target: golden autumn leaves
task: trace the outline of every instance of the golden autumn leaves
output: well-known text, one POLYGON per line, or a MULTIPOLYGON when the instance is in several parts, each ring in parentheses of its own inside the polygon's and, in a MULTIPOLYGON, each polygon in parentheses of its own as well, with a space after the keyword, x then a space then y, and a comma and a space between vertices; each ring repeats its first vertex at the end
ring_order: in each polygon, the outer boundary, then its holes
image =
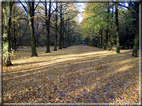
POLYGON ((14 66, 8 67, 3 67, 3 99, 4 103, 138 103, 139 101, 139 59, 131 57, 131 50, 120 50, 123 51, 119 54, 117 54, 113 51, 104 50, 89 46, 74 46, 66 49, 55 51, 50 52, 52 53, 44 53, 44 48, 37 48, 39 56, 37 57, 30 57, 30 51, 20 51, 14 54, 16 55, 15 59, 11 59, 14 66), (23 55, 23 58, 20 57, 23 55))

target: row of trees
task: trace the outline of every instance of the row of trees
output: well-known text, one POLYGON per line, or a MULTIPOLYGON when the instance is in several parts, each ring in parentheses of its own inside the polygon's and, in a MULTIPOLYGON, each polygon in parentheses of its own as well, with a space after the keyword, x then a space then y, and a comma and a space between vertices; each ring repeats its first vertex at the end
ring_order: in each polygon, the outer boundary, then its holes
POLYGON ((74 3, 69 3, 57 2, 57 0, 53 2, 50 0, 40 1, 37 3, 33 0, 26 0, 22 2, 18 0, 20 2, 13 2, 15 1, 7 2, 2 2, 2 24, 3 32, 2 30, 3 44, 3 61, 4 65, 8 66, 12 64, 10 60, 11 48, 15 50, 17 49, 23 39, 28 39, 27 42, 30 41, 32 56, 38 56, 36 49, 36 46, 40 44, 44 40, 46 43, 46 53, 50 53, 50 46, 54 39, 54 51, 57 51, 57 45, 59 45, 59 49, 65 48, 70 46, 77 41, 81 41, 79 36, 82 31, 82 39, 85 39, 88 44, 98 47, 111 50, 116 45, 116 52, 120 54, 120 47, 125 48, 133 48, 132 56, 138 57, 138 44, 139 22, 139 2, 130 2, 127 7, 122 3, 113 2, 103 3, 86 3, 86 7, 83 13, 84 19, 80 25, 76 22, 75 17, 78 13, 74 3))
POLYGON ((115 46, 116 48, 116 52, 119 53, 120 53, 120 47, 122 46, 123 49, 128 48, 133 48, 133 51, 132 56, 138 57, 138 49, 139 21, 139 3, 137 2, 129 2, 127 7, 126 5, 125 7, 125 3, 111 2, 107 2, 109 3, 87 3, 86 6, 85 10, 83 13, 84 19, 81 24, 82 24, 82 38, 91 43, 89 44, 91 45, 110 50, 115 46))
POLYGON ((25 35, 30 35, 31 50, 32 54, 31 56, 38 56, 36 49, 36 44, 40 43, 39 42, 39 39, 43 37, 41 36, 46 36, 46 53, 50 53, 50 35, 51 30, 53 32, 54 30, 54 51, 57 51, 57 44, 59 44, 59 49, 65 48, 70 46, 75 42, 74 39, 79 32, 77 27, 78 25, 74 17, 78 14, 78 10, 76 8, 74 3, 61 3, 63 2, 58 3, 57 0, 55 2, 51 2, 51 0, 47 1, 48 0, 42 1, 37 2, 36 4, 34 0, 28 0, 24 2, 24 3, 19 0, 19 2, 18 3, 13 1, 11 2, 2 2, 3 18, 2 17, 3 23, 2 22, 3 28, 3 65, 7 66, 12 65, 11 61, 10 60, 11 48, 15 49, 16 50, 21 41, 25 35), (59 43, 56 42, 59 41, 59 43))

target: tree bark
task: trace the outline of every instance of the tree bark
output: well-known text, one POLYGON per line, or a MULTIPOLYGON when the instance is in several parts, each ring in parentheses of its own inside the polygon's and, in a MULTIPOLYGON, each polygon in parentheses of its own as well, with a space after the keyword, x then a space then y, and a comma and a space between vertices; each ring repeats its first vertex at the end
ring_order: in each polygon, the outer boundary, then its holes
POLYGON ((134 45, 133 49, 132 56, 137 57, 138 57, 138 42, 139 38, 138 40, 139 36, 139 18, 137 16, 136 23, 136 32, 134 41, 134 45))
POLYGON ((102 48, 102 42, 103 41, 102 37, 103 39, 102 34, 102 30, 100 30, 101 38, 100 44, 100 48, 102 48))
POLYGON ((31 57, 36 56, 38 56, 36 50, 36 45, 34 33, 34 1, 30 2, 28 2, 28 10, 29 24, 30 31, 31 39, 31 47, 32 53, 31 57))
POLYGON ((11 20, 11 6, 10 2, 4 2, 3 5, 3 16, 4 16, 3 20, 4 18, 3 23, 4 21, 3 28, 3 54, 4 52, 3 57, 3 64, 4 66, 8 66, 12 65, 10 58, 11 49, 10 46, 10 25, 9 27, 11 20))
POLYGON ((65 49, 67 46, 67 13, 66 16, 66 21, 65 26, 66 24, 65 31, 65 39, 64 37, 65 45, 65 49))
MULTIPOLYGON (((67 19, 67 47, 69 47, 69 15, 66 16, 68 16, 67 19)), ((67 12, 67 14, 68 14, 68 13, 67 12)))
POLYGON ((115 6, 115 17, 116 25, 117 29, 116 30, 117 42, 116 52, 119 53, 120 53, 120 49, 119 36, 119 29, 118 16, 118 3, 116 3, 115 6))
POLYGON ((62 49, 61 45, 62 41, 62 4, 61 2, 60 13, 60 34, 59 45, 59 49, 62 49))
MULTIPOLYGON (((49 8, 48 15, 48 19, 45 20, 46 32, 46 36, 47 44, 46 49, 46 53, 50 53, 50 24, 51 10, 51 0, 49 2, 49 8)), ((45 15, 47 19, 47 4, 46 0, 45 1, 45 15)))
POLYGON ((108 45, 108 27, 106 31, 105 29, 106 34, 105 45, 105 47, 103 48, 107 49, 108 45))
MULTIPOLYGON (((139 38, 139 14, 138 16, 139 12, 139 2, 137 5, 136 13, 137 11, 136 24, 136 32, 134 41, 134 45, 133 49, 132 56, 137 57, 138 57, 138 48, 139 44, 138 46, 139 38)), ((141 23, 140 22, 140 24, 141 24, 141 23)))
POLYGON ((57 13, 58 15, 57 10, 57 0, 56 1, 56 15, 55 13, 56 17, 55 27, 55 31, 54 44, 54 51, 57 51, 57 13))
MULTIPOLYGON (((62 38, 62 48, 66 47, 65 46, 64 42, 65 43, 64 39, 65 33, 64 26, 64 22, 63 20, 63 24, 61 25, 63 25, 62 30, 63 35, 62 38)), ((64 17, 63 19, 64 20, 64 17)))

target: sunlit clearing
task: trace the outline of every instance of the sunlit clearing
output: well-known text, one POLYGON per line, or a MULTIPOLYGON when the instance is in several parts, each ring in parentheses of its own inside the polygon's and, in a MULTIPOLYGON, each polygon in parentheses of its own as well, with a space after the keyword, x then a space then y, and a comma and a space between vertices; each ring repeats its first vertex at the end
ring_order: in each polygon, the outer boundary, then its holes
POLYGON ((139 66, 139 58, 133 58, 131 55, 130 50, 122 50, 120 54, 118 54, 114 51, 109 51, 96 48, 89 46, 74 46, 68 48, 56 51, 51 51, 51 53, 45 53, 45 48, 44 48, 38 52, 38 57, 30 57, 30 52, 25 51, 27 52, 21 51, 14 54, 18 55, 12 60, 13 66, 7 67, 3 67, 3 99, 4 103, 63 103, 107 103, 105 102, 112 103, 125 103, 126 101, 129 103, 139 103, 139 70, 138 72, 139 66))

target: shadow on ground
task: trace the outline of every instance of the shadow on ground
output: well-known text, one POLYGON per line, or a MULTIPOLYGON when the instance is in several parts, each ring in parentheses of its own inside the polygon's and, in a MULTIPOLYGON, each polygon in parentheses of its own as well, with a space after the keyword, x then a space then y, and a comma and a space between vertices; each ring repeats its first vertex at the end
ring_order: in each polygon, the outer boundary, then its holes
MULTIPOLYGON (((14 98, 18 103, 27 102, 31 102, 31 100, 35 100, 32 102, 42 103, 46 103, 50 102, 57 103, 66 103, 64 102, 71 103, 116 103, 116 100, 119 100, 124 103, 130 102, 135 103, 139 101, 130 96, 134 94, 128 92, 134 92, 135 96, 139 94, 135 88, 137 87, 139 74, 136 66, 138 66, 138 58, 134 58, 130 56, 129 52, 125 52, 123 53, 117 54, 112 51, 108 51, 92 47, 82 46, 77 46, 75 47, 69 47, 69 48, 54 52, 49 54, 45 54, 41 53, 38 57, 33 58, 33 62, 29 62, 25 61, 20 63, 17 63, 13 66, 7 71, 3 72, 3 91, 4 103, 11 103, 9 102, 15 103, 14 98), (11 99, 8 98, 7 94, 12 94, 11 99), (45 60, 39 59, 43 57, 45 60), (134 62, 137 65, 133 65, 134 62), (30 97, 32 99, 26 99, 30 97), (54 59, 49 59, 49 57, 52 58, 54 59)), ((12 60, 15 61, 17 60, 12 60)))

